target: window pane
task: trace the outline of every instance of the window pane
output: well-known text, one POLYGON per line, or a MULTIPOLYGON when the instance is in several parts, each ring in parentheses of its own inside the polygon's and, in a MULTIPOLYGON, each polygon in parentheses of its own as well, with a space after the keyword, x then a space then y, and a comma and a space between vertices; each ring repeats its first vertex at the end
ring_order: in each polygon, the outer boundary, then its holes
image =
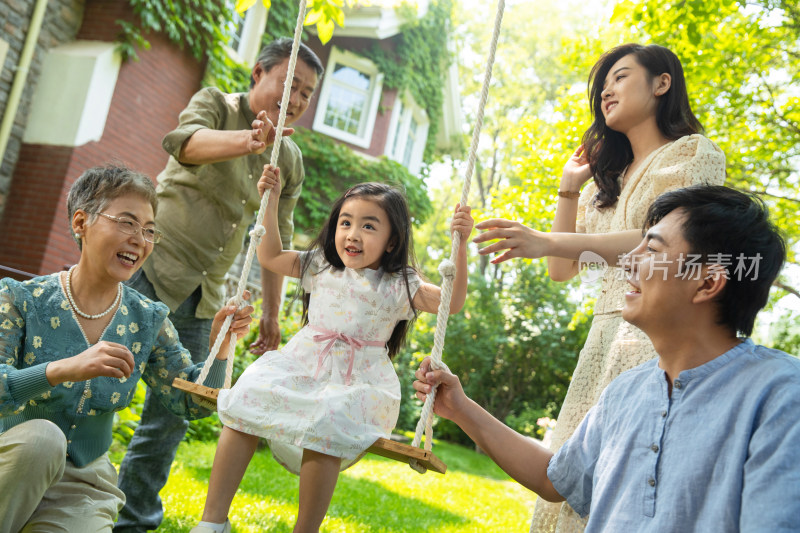
POLYGON ((409 130, 408 139, 407 139, 403 157, 403 165, 407 167, 410 166, 411 160, 412 152, 416 143, 416 137, 418 125, 415 119, 412 116, 409 126, 409 130))
POLYGON ((367 91, 370 86, 370 77, 353 68, 340 64, 336 64, 332 78, 342 83, 349 85, 354 88, 363 91, 367 91))
POLYGON ((367 96, 363 94, 355 93, 344 88, 333 85, 331 89, 328 103, 325 115, 324 124, 329 126, 354 135, 359 135, 361 117, 365 110, 367 102, 367 96))

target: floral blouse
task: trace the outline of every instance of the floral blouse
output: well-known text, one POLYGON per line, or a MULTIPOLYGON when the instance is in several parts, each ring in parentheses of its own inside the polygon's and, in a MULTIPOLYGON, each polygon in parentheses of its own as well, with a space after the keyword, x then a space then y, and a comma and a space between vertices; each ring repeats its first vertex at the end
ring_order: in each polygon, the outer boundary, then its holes
MULTIPOLYGON (((134 395, 138 379, 142 378, 172 412, 188 419, 203 418, 211 413, 191 400, 191 396, 171 387, 172 380, 177 377, 194 381, 203 364, 193 365, 189 352, 181 346, 176 330, 167 317, 168 309, 164 304, 150 300, 131 288, 124 286, 120 305, 100 339, 128 346, 133 355, 136 365, 129 378, 98 377, 80 382, 65 382, 55 386, 49 385, 45 373, 47 363, 80 354, 91 346, 80 327, 61 286, 58 273, 21 282, 10 279, 0 280, 0 433, 30 419, 48 419, 60 427, 67 437, 67 457, 78 467, 88 464, 108 450, 112 437, 113 413, 128 406, 134 395)), ((224 378, 224 361, 216 361, 206 382, 211 386, 220 386, 224 378)))

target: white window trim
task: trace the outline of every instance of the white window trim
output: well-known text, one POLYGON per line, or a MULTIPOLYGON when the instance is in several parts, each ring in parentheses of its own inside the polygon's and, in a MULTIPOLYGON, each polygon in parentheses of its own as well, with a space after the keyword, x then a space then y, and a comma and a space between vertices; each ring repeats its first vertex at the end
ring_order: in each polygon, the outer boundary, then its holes
POLYGON ((226 46, 229 55, 233 59, 250 67, 254 65, 259 53, 261 49, 261 38, 266 29, 267 17, 268 12, 261 1, 254 3, 252 8, 248 9, 241 20, 241 24, 242 32, 240 36, 238 45, 234 48, 230 45, 226 46))
POLYGON ((416 120, 418 127, 415 142, 407 169, 414 174, 420 171, 430 123, 426 111, 416 103, 409 93, 398 95, 390 120, 389 133, 384 152, 387 157, 402 164, 407 142, 409 141, 409 129, 412 116, 416 120), (399 136, 398 144, 394 148, 395 140, 399 136))
POLYGON ((370 146, 379 104, 381 99, 383 80, 384 76, 373 62, 350 52, 333 47, 327 64, 312 128, 317 131, 331 137, 366 149, 370 146), (332 127, 324 123, 332 84, 330 79, 334 72, 335 64, 342 64, 356 69, 371 77, 371 82, 368 107, 363 125, 363 132, 359 135, 351 134, 332 127))

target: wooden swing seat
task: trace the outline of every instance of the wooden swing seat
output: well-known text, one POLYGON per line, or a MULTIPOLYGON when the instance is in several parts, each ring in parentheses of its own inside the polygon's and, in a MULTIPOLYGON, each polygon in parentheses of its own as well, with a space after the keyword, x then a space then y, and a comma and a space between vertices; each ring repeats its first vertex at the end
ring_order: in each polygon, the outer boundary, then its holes
MULTIPOLYGON (((447 467, 444 462, 431 451, 383 438, 379 438, 366 452, 409 464, 410 460, 416 460, 418 464, 430 470, 444 475, 447 467)), ((178 389, 198 397, 205 403, 209 402, 215 404, 218 398, 219 390, 175 377, 172 386, 178 389)))

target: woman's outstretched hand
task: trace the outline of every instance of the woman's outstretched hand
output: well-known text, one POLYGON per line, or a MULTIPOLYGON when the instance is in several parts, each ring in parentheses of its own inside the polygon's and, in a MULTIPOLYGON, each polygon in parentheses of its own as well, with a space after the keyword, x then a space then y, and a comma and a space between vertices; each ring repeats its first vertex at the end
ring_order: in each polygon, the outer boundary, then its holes
POLYGON ((481 243, 495 240, 499 241, 480 249, 478 254, 485 255, 507 250, 491 261, 494 265, 516 257, 533 258, 540 258, 548 255, 550 243, 549 234, 532 229, 518 222, 496 218, 477 223, 476 228, 484 232, 474 238, 472 242, 481 243))

